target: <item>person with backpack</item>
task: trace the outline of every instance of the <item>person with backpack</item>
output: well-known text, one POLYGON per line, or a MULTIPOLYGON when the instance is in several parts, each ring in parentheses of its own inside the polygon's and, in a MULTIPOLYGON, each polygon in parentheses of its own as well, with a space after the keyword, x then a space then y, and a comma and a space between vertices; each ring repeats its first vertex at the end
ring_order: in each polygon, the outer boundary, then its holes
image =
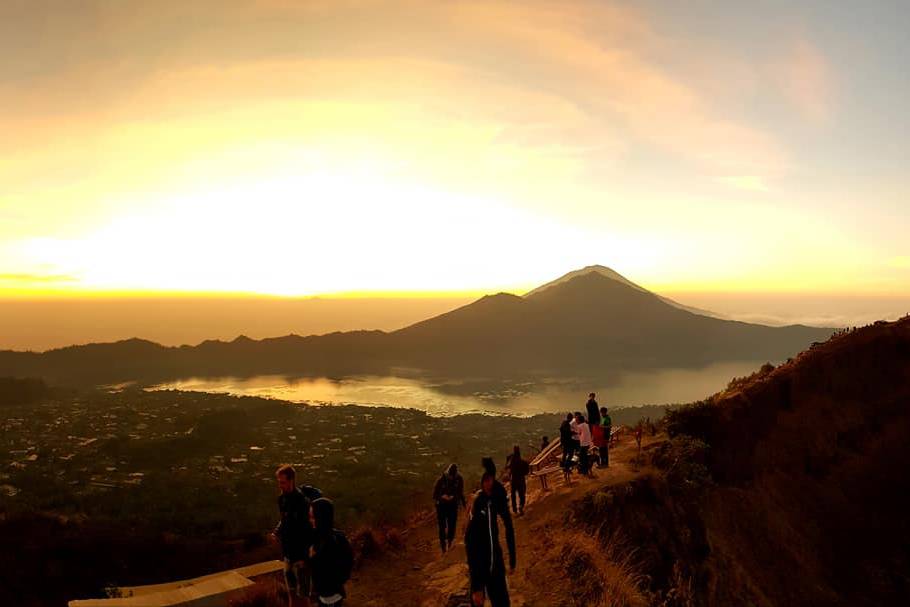
POLYGON ((284 571, 289 600, 289 607, 308 607, 311 579, 309 557, 309 550, 313 540, 314 532, 309 513, 312 500, 320 498, 322 493, 317 489, 309 486, 297 487, 296 482, 296 474, 293 466, 285 464, 276 469, 276 478, 279 490, 278 505, 281 518, 271 535, 280 543, 284 562, 284 571))
POLYGON ((526 478, 530 471, 530 465, 526 460, 522 459, 519 445, 513 446, 513 453, 509 460, 508 465, 510 479, 511 501, 513 515, 523 515, 526 498, 526 478), (516 493, 518 496, 518 506, 516 506, 516 493))
POLYGON ((353 551, 349 542, 343 532, 334 528, 334 503, 326 498, 319 498, 311 503, 311 519, 314 530, 314 536, 309 555, 312 573, 312 593, 318 606, 342 607, 346 596, 345 585, 350 578, 353 568, 353 551))
POLYGON ((516 556, 514 530, 507 506, 497 497, 495 467, 492 473, 489 469, 484 472, 481 482, 481 488, 474 497, 470 518, 465 532, 465 542, 469 572, 471 599, 473 607, 482 607, 486 597, 489 597, 492 607, 509 607, 510 601, 507 585, 503 551, 499 541, 499 530, 498 519, 501 518, 506 529, 506 537, 509 553, 509 573, 514 572, 516 564, 516 556))
POLYGON ((436 507, 440 546, 443 553, 450 549, 453 543, 456 529, 459 506, 468 507, 464 493, 464 482, 462 477, 458 472, 457 465, 453 462, 437 481, 434 488, 433 497, 436 507))

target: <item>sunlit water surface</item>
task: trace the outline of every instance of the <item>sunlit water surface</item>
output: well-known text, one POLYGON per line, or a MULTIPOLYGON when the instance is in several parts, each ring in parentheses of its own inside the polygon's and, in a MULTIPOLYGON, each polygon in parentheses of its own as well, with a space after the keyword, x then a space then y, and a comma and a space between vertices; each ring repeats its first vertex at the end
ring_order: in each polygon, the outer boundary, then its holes
POLYGON ((651 404, 685 403, 701 399, 725 387, 731 378, 750 374, 760 366, 760 361, 722 362, 698 369, 665 369, 619 373, 607 378, 543 378, 493 381, 480 379, 444 380, 416 377, 380 376, 349 376, 340 378, 264 375, 245 378, 231 377, 208 378, 196 377, 155 385, 151 389, 174 389, 256 396, 322 405, 351 404, 413 408, 435 415, 451 415, 465 413, 481 413, 523 415, 581 409, 590 391, 597 392, 599 403, 611 406, 631 406, 651 404))

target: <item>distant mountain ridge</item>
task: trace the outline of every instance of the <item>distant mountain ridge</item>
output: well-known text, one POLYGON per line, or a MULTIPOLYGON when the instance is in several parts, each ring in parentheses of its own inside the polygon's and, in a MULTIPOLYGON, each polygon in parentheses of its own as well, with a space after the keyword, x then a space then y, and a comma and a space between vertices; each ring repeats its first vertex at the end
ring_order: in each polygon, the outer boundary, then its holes
POLYGON ((669 367, 691 367, 732 360, 782 360, 827 337, 834 330, 801 326, 771 327, 714 318, 651 293, 603 266, 590 266, 521 296, 503 293, 485 296, 470 304, 392 332, 356 331, 306 336, 293 335, 256 340, 241 336, 230 342, 211 340, 192 346, 167 347, 140 339, 62 348, 41 353, 0 351, 0 375, 40 377, 52 380, 84 383, 161 380, 192 376, 276 374, 329 375, 365 373, 388 374, 401 367, 452 376, 479 375, 571 374, 669 367))

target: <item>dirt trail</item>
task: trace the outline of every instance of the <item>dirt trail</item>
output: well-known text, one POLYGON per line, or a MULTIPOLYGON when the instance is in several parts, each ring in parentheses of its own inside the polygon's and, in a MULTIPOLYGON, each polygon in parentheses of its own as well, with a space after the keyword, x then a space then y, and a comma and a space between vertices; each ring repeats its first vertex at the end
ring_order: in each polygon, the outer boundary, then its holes
MULTIPOLYGON (((469 606, 467 581, 468 576, 463 537, 466 513, 463 509, 459 514, 457 541, 450 551, 443 555, 439 547, 434 513, 428 512, 403 533, 404 547, 398 551, 389 552, 356 572, 350 585, 349 602, 351 606, 375 607, 384 606, 456 607, 469 606)), ((552 605, 559 602, 559 594, 565 591, 563 574, 554 572, 551 556, 554 544, 550 531, 562 527, 565 510, 571 502, 589 492, 604 486, 625 483, 642 473, 629 465, 637 450, 632 437, 625 437, 611 451, 611 468, 595 470, 596 478, 580 478, 574 474, 572 485, 566 486, 560 478, 554 488, 555 475, 550 477, 550 491, 542 492, 537 479, 529 478, 528 499, 524 517, 514 517, 517 549, 517 568, 508 578, 512 605, 517 607, 552 605)), ((500 531, 501 543, 505 551, 504 531, 500 531)))

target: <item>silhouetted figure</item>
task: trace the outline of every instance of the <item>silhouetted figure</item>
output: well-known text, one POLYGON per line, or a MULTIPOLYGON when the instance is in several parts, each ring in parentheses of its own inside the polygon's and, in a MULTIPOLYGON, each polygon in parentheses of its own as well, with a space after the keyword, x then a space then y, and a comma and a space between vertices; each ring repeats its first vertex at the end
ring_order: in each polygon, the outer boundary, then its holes
POLYGON ((604 442, 600 449, 600 465, 603 467, 609 467, 609 450, 612 431, 612 423, 611 418, 606 407, 602 407, 600 410, 601 416, 601 426, 603 430, 604 442))
POLYGON ((289 465, 282 465, 276 472, 276 478, 280 494, 278 498, 278 506, 281 518, 272 535, 280 542, 285 566, 285 575, 290 607, 304 607, 309 605, 309 599, 311 580, 311 569, 309 561, 309 552, 315 534, 310 519, 310 508, 312 500, 322 496, 319 490, 309 486, 297 487, 295 469, 289 465))
POLYGON ((549 440, 548 436, 543 436, 542 439, 540 448, 540 452, 544 451, 549 445, 549 440))
POLYGON ((454 539, 459 506, 467 507, 467 503, 464 493, 464 482, 462 477, 458 472, 457 465, 453 462, 437 481, 434 488, 433 497, 436 507, 440 546, 443 553, 452 546, 454 539))
POLYGON ((465 537, 465 541, 469 571, 472 604, 476 607, 483 607, 485 596, 489 597, 492 607, 509 607, 510 602, 506 580, 506 573, 502 549, 499 540, 499 529, 497 517, 502 519, 506 529, 506 537, 509 553, 509 572, 515 571, 516 557, 514 531, 510 514, 507 506, 503 507, 503 502, 496 497, 495 468, 492 474, 488 469, 484 474, 481 481, 481 490, 475 495, 465 537))
POLYGON ((311 509, 314 539, 310 552, 312 575, 313 594, 320 606, 342 607, 346 594, 344 586, 350 578, 353 567, 353 551, 344 533, 334 527, 334 504, 326 498, 320 498, 312 502, 311 509))
POLYGON ((512 511, 514 514, 523 515, 526 498, 526 478, 530 471, 529 463, 521 457, 519 445, 513 446, 513 453, 509 461, 510 486, 512 511), (516 505, 516 493, 518 497, 518 505, 516 505))
POLYGON ((595 397, 595 393, 589 393, 589 398, 586 404, 587 422, 592 425, 600 425, 600 420, 599 407, 595 397))
POLYGON ((560 435, 560 445, 563 451, 561 465, 566 471, 571 464, 574 448, 573 434, 571 426, 573 416, 570 412, 561 424, 559 429, 560 435))

